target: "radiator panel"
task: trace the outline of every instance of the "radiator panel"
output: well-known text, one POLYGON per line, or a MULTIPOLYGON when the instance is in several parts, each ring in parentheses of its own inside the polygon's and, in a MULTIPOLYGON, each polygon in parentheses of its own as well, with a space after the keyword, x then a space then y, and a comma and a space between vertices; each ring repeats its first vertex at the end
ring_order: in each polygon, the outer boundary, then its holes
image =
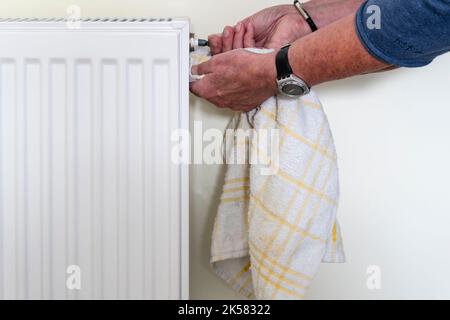
POLYGON ((64 23, 0 23, 0 299, 187 299, 187 168, 171 163, 171 132, 179 128, 188 128, 188 23, 183 21, 168 22, 116 23, 86 23, 78 30, 68 30, 64 23), (67 268, 73 264, 81 268, 81 290, 69 290, 66 285, 68 277, 67 268))

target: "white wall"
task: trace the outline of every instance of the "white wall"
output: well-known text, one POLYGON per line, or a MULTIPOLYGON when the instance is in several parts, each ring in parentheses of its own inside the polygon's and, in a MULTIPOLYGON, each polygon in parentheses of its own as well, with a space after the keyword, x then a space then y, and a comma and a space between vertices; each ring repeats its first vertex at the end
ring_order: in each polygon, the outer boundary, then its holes
MULTIPOLYGON (((352 298, 362 299, 401 298, 450 298, 450 200, 450 140, 450 89, 450 54, 438 59, 434 64, 426 68, 411 70, 400 70, 385 74, 371 75, 319 86, 317 90, 324 104, 334 131, 339 157, 342 197, 339 213, 343 230, 348 260, 345 265, 323 265, 309 294, 309 299, 352 298), (366 288, 366 268, 371 265, 380 266, 382 274, 382 290, 371 291, 366 288)), ((226 24, 230 24, 257 10, 273 4, 291 2, 285 1, 251 0, 206 1, 198 0, 80 0, 2 0, 0 4, 1 16, 65 16, 66 7, 71 4, 80 5, 83 16, 190 16, 193 30, 201 36, 218 31, 226 24)), ((216 166, 191 166, 191 299, 240 298, 212 274, 208 261, 211 230, 223 178, 223 168, 216 166)), ((198 99, 191 97, 191 121, 203 120, 205 129, 211 127, 224 129, 231 112, 221 111, 198 99)))

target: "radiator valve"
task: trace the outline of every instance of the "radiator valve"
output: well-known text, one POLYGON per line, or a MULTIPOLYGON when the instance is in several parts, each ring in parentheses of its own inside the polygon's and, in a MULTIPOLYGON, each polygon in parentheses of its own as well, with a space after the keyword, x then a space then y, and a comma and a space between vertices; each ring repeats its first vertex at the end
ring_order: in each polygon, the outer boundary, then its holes
POLYGON ((191 52, 196 50, 197 48, 207 46, 209 45, 209 42, 206 40, 197 38, 195 35, 196 34, 190 34, 190 50, 191 52))

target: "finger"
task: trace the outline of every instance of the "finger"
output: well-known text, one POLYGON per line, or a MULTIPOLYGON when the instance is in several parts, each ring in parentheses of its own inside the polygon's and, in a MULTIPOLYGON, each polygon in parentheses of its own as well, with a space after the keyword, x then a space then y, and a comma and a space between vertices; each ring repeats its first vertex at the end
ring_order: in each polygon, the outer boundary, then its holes
POLYGON ((212 65, 211 60, 209 60, 200 64, 192 66, 192 67, 191 71, 192 75, 204 75, 212 72, 212 65))
POLYGON ((208 75, 203 78, 203 79, 190 83, 190 91, 195 95, 202 98, 207 98, 208 93, 212 93, 211 82, 208 75))
POLYGON ((244 38, 244 47, 247 48, 254 48, 255 46, 254 31, 254 27, 253 23, 249 22, 246 27, 246 30, 244 38))
POLYGON ((223 39, 222 48, 222 52, 226 52, 232 50, 233 48, 234 32, 234 28, 228 26, 224 28, 223 35, 223 39))
POLYGON ((220 54, 222 51, 222 46, 223 38, 222 34, 213 34, 215 35, 211 35, 208 37, 209 45, 211 50, 211 54, 213 55, 220 54))
POLYGON ((244 27, 243 23, 238 23, 235 28, 235 33, 233 43, 233 49, 239 49, 243 48, 244 44, 244 35, 246 30, 245 29, 245 25, 244 27))

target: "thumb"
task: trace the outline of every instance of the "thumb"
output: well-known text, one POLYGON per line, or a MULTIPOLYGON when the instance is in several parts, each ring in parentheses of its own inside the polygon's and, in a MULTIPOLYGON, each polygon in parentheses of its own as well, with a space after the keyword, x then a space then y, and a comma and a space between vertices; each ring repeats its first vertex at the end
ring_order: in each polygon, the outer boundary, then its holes
POLYGON ((202 98, 206 98, 207 94, 211 92, 210 88, 210 84, 209 77, 207 74, 205 77, 200 80, 190 83, 190 91, 195 95, 202 98))

